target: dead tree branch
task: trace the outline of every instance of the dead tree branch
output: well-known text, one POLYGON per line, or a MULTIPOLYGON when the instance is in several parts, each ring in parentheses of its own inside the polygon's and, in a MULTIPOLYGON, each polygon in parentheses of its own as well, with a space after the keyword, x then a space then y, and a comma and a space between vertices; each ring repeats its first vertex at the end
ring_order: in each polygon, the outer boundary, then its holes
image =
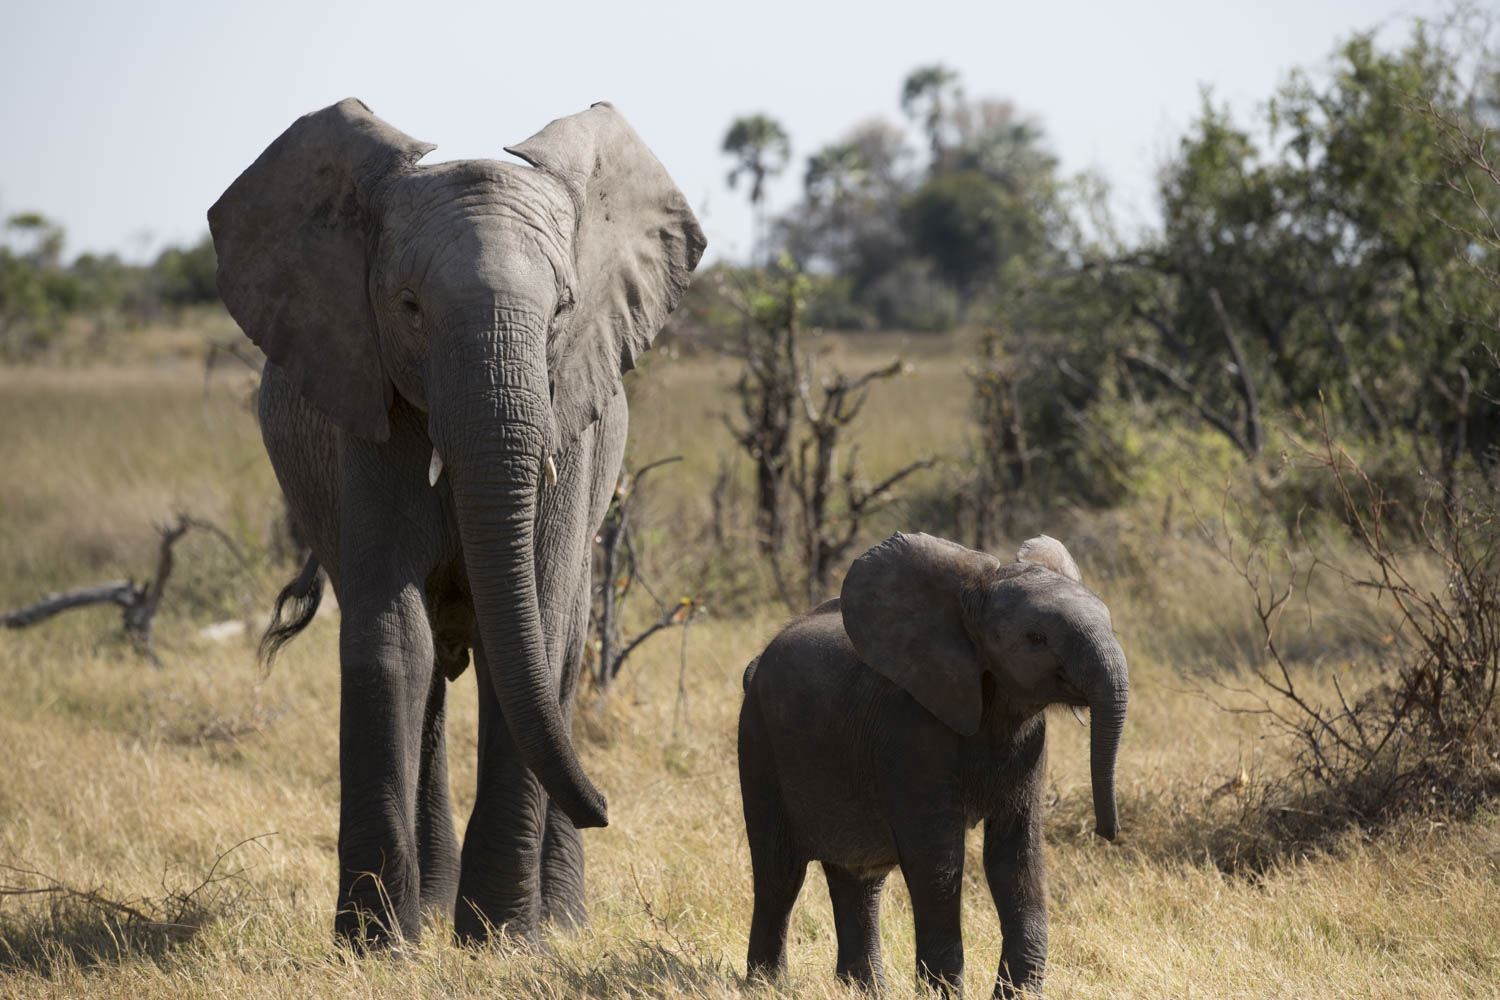
POLYGON ((1245 406, 1245 440, 1249 455, 1258 454, 1262 447, 1263 435, 1257 394, 1246 356, 1217 289, 1211 288, 1209 292, 1210 301, 1221 326, 1221 330, 1234 362, 1235 372, 1245 406))
POLYGON ((679 455, 650 462, 634 473, 622 472, 610 509, 596 539, 596 567, 597 571, 592 614, 596 661, 591 675, 601 692, 607 693, 629 656, 649 638, 662 630, 677 626, 686 627, 702 609, 702 603, 693 598, 684 597, 674 604, 662 600, 643 575, 631 530, 630 513, 632 504, 646 475, 653 469, 683 460, 679 455), (637 581, 658 606, 659 616, 641 632, 629 640, 624 639, 620 617, 622 604, 637 581))
POLYGON ((228 535, 211 522, 180 512, 174 525, 157 525, 160 540, 155 576, 138 585, 132 580, 110 582, 45 596, 40 602, 8 612, 0 612, 0 627, 21 628, 31 626, 72 608, 111 603, 122 608, 123 628, 133 645, 153 664, 159 666, 153 644, 153 628, 174 564, 173 546, 191 529, 200 529, 218 538, 242 565, 246 562, 244 555, 228 535))
POLYGON ((1182 394, 1194 406, 1201 418, 1230 439, 1243 454, 1249 456, 1255 454, 1232 420, 1208 404, 1196 387, 1180 372, 1151 355, 1129 347, 1121 353, 1121 358, 1129 365, 1154 376, 1166 385, 1182 394))

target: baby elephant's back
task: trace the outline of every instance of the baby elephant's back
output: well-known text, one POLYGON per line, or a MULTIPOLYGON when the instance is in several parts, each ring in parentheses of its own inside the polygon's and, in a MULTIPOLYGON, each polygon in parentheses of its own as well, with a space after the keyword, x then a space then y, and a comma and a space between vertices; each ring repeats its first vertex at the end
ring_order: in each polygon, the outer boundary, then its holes
POLYGON ((765 746, 741 746, 741 753, 764 754, 771 765, 794 840, 804 845, 818 844, 809 856, 857 867, 890 864, 890 843, 872 774, 877 762, 869 759, 873 750, 870 729, 883 695, 895 693, 891 685, 859 660, 844 630, 836 598, 787 626, 763 651, 748 678, 744 712, 757 716, 752 740, 765 740, 765 746))
POLYGON ((847 708, 851 688, 858 686, 861 675, 871 673, 859 661, 844 629, 837 599, 831 599, 784 627, 747 671, 746 695, 758 703, 767 723, 774 731, 789 726, 800 729, 809 724, 832 721, 847 708))

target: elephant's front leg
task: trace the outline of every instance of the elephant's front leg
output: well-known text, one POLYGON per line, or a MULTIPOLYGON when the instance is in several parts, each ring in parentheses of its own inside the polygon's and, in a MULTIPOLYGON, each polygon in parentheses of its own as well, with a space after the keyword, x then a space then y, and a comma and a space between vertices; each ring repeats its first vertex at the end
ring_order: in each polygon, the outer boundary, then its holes
MULTIPOLYGON (((584 888, 585 863, 581 833, 556 803, 549 800, 544 835, 540 887, 542 920, 549 920, 566 929, 579 928, 587 923, 584 888)), ((580 680, 583 650, 587 635, 591 597, 589 564, 586 558, 577 578, 573 613, 566 625, 566 640, 562 647, 562 675, 561 705, 564 718, 571 724, 574 693, 580 680)))
POLYGON ((432 676, 432 642, 421 594, 415 584, 359 591, 346 587, 340 635, 341 660, 339 890, 336 931, 359 946, 385 944, 400 936, 415 942, 420 934, 420 873, 415 824, 422 734, 432 676))
POLYGON ((916 808, 895 827, 901 869, 909 889, 915 928, 918 981, 949 996, 961 996, 964 961, 961 928, 961 894, 964 859, 963 812, 956 808, 916 808))
POLYGON ((997 974, 994 996, 1008 999, 1024 989, 1037 994, 1041 993, 1048 948, 1044 855, 1039 802, 1043 769, 1045 727, 1039 724, 1024 740, 1019 765, 1024 776, 1011 807, 992 816, 985 822, 983 860, 986 877, 999 918, 1003 937, 1001 959, 997 974))
POLYGON ((498 929, 519 937, 535 936, 539 913, 539 871, 546 802, 540 783, 522 761, 499 704, 490 672, 505 667, 492 661, 481 644, 475 644, 474 662, 479 704, 479 736, 476 799, 463 840, 458 895, 454 917, 455 930, 461 941, 482 942, 498 929))
POLYGON ((422 471, 430 450, 418 415, 399 405, 393 412, 391 439, 382 446, 346 437, 340 445, 342 503, 339 528, 340 661, 341 665, 339 883, 337 932, 360 945, 389 943, 399 937, 414 941, 419 938, 422 877, 417 825, 424 734, 432 707, 434 646, 423 582, 440 555, 440 510, 422 471))
MULTIPOLYGON (((612 398, 600 419, 582 435, 560 468, 557 487, 544 494, 539 509, 538 537, 554 557, 547 573, 538 559, 539 595, 548 632, 548 648, 560 678, 560 702, 564 718, 571 724, 574 696, 581 679, 583 654, 588 631, 591 600, 591 543, 614 496, 623 459, 628 423, 626 396, 622 391, 612 398), (570 573, 567 561, 570 554, 574 562, 570 573)), ((552 802, 548 804, 541 873, 541 917, 568 929, 587 923, 584 886, 585 864, 581 834, 565 813, 552 802)))

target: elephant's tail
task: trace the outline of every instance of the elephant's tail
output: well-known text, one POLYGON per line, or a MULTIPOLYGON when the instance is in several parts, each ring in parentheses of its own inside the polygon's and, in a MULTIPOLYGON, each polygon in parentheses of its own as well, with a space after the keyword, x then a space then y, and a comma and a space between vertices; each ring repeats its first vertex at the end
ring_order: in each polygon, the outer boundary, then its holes
POLYGON ((743 691, 747 694, 761 657, 757 656, 750 661, 745 670, 743 675, 742 684, 743 691))
POLYGON ((322 597, 324 580, 316 557, 310 555, 298 577, 281 590, 277 598, 271 621, 259 645, 258 654, 264 669, 268 672, 279 650, 311 622, 319 607, 322 597), (283 611, 289 601, 292 606, 292 618, 283 621, 283 611))

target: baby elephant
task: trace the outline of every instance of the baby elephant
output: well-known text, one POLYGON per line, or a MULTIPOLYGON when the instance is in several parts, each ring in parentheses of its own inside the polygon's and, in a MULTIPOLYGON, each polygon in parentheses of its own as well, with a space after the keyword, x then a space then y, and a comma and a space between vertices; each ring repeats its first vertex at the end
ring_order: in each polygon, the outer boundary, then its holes
POLYGON ((878 924, 879 898, 886 875, 899 864, 911 894, 919 976, 944 991, 960 992, 963 966, 960 906, 965 829, 984 821, 983 865, 1004 935, 995 995, 1041 989, 1047 946, 1041 812, 1046 705, 1088 706, 1092 715, 1091 774, 1097 834, 1111 840, 1117 832, 1113 771, 1127 706, 1128 670, 1105 604, 1084 586, 1065 547, 1045 535, 1025 543, 1013 564, 926 534, 896 534, 856 559, 840 594, 786 627, 745 671, 738 763, 755 888, 747 963, 752 978, 783 974, 788 919, 810 861, 822 862, 835 911, 839 975, 876 988, 883 986, 878 924))

